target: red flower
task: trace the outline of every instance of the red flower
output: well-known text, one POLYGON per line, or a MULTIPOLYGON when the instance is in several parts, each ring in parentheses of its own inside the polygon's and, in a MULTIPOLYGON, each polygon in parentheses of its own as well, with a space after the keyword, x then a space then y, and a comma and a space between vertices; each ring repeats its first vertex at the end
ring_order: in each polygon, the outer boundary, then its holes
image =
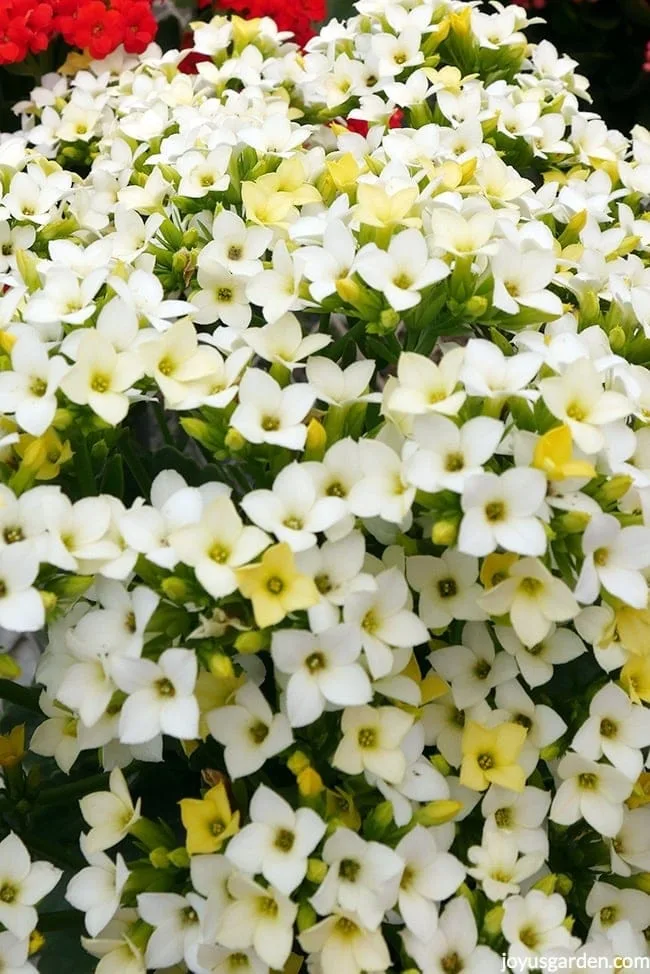
POLYGON ((142 2, 130 3, 123 0, 113 0, 113 8, 120 12, 123 20, 123 42, 125 49, 128 53, 143 53, 155 37, 157 26, 148 2, 142 2))
POLYGON ((117 10, 109 9, 99 0, 92 0, 79 9, 77 16, 73 44, 83 49, 87 49, 92 57, 98 59, 104 58, 122 42, 124 31, 122 15, 117 10))

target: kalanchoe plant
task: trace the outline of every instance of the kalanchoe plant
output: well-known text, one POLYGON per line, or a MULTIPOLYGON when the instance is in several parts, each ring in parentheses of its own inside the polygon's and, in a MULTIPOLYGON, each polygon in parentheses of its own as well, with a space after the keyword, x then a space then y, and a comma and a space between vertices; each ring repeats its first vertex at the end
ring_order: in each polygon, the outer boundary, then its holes
POLYGON ((530 45, 521 6, 481 10, 460 0, 400 4, 361 0, 352 19, 330 24, 301 51, 272 21, 219 17, 195 27, 196 75, 181 71, 186 52, 118 52, 69 76, 50 74, 19 109, 23 130, 0 141, 0 411, 0 626, 48 634, 33 691, 2 681, 3 697, 38 714, 2 740, 4 841, 0 847, 0 965, 25 974, 53 927, 84 922, 83 944, 100 974, 158 971, 341 974, 393 971, 497 974, 503 961, 534 967, 555 953, 583 967, 596 956, 613 971, 646 954, 650 919, 647 753, 650 745, 650 426, 650 132, 638 127, 629 141, 589 110, 587 81, 548 43, 530 45), (34 907, 59 878, 70 907, 37 917, 34 907))

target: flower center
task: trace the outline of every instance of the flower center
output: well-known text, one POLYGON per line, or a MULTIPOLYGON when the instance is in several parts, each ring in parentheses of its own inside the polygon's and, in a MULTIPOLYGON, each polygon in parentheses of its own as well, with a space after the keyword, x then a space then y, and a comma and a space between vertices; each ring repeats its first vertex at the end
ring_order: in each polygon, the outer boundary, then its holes
POLYGON ((609 551, 606 547, 602 547, 597 549, 594 553, 594 561, 597 566, 603 567, 607 564, 609 557, 609 551))
POLYGON ((269 731, 269 726, 259 719, 249 726, 248 731, 250 737, 256 745, 260 745, 268 737, 269 731))
POLYGON ((379 621, 374 610, 370 609, 365 615, 361 624, 361 628, 366 632, 371 635, 375 633, 379 627, 379 621))
POLYGON ((377 733, 375 728, 371 727, 363 727, 359 729, 357 736, 359 747, 363 749, 371 749, 377 746, 377 733))
POLYGON ((505 515, 505 506, 503 502, 498 501, 494 501, 488 503, 485 507, 485 515, 488 521, 493 523, 504 520, 505 515))
POLYGON ((278 916, 278 905, 275 899, 269 896, 258 897, 258 910, 261 916, 272 919, 278 916))
POLYGON ((34 377, 31 382, 29 388, 30 391, 33 396, 40 398, 44 396, 47 390, 47 385, 45 381, 38 377, 34 377))
POLYGON ((458 590, 456 581, 452 578, 447 578, 438 580, 437 586, 440 597, 444 599, 456 596, 458 590))
POLYGON ((185 925, 193 925, 197 924, 199 919, 196 911, 194 908, 187 906, 182 912, 182 919, 185 925))
POLYGON ((513 722, 518 725, 523 727, 527 730, 530 730, 533 724, 533 722, 529 716, 522 713, 520 713, 513 716, 513 722))
POLYGON ((223 564, 227 562, 229 555, 229 551, 223 546, 216 542, 210 549, 208 553, 208 557, 217 564, 223 564))
POLYGON ((465 464, 464 458, 462 454, 458 452, 447 454, 445 468, 447 472, 457 472, 463 469, 465 464))
POLYGON ((269 432, 278 430, 280 426, 279 418, 272 416, 265 416, 262 420, 261 425, 263 430, 269 432))
POLYGON ((456 952, 450 952, 440 959, 440 964, 441 968, 445 974, 460 974, 464 966, 459 956, 456 952))
POLYGON ((539 579, 532 577, 524 577, 521 581, 519 587, 525 594, 531 597, 536 597, 543 588, 543 584, 539 579))
POLYGON ((326 495, 335 497, 342 498, 346 496, 346 492, 344 487, 338 480, 329 485, 326 491, 326 495))
POLYGON ((539 938, 537 933, 532 926, 527 926, 520 931, 519 938, 522 944, 532 950, 539 942, 539 938))
POLYGON ((315 584, 319 592, 323 595, 331 591, 333 587, 329 575, 325 574, 318 574, 314 580, 315 584))
POLYGON ((209 829, 211 834, 216 837, 220 836, 225 830, 225 824, 220 820, 214 820, 210 825, 209 829))
POLYGON ((508 829, 512 823, 512 810, 508 807, 502 807, 504 808, 497 809, 495 813, 495 822, 498 828, 508 829))
POLYGON ((480 768, 484 771, 491 770, 495 764, 493 756, 488 753, 483 753, 478 756, 477 761, 480 768))
POLYGON ((233 299, 233 292, 231 288, 225 287, 219 287, 216 292, 218 301, 225 303, 230 303, 233 299))
POLYGON ((175 688, 171 681, 167 678, 162 678, 157 681, 155 685, 159 696, 164 697, 171 697, 175 696, 175 688))
POLYGON ((473 669, 473 672, 476 678, 480 680, 486 680, 491 671, 491 665, 486 659, 478 659, 473 669))
POLYGON ((355 936, 358 932, 359 929, 356 923, 348 918, 342 916, 336 921, 335 928, 338 934, 346 938, 355 936))
POLYGON ((230 245, 227 252, 227 256, 229 260, 236 261, 241 259, 243 251, 241 246, 235 245, 230 245))
POLYGON ((137 624, 135 614, 133 611, 129 611, 125 618, 125 627, 128 632, 132 634, 136 632, 137 628, 137 624))
POLYGON ((14 903, 18 895, 18 891, 16 887, 9 883, 5 883, 0 889, 0 901, 6 904, 10 904, 14 903))
POLYGON ((102 394, 108 392, 110 385, 110 379, 107 375, 99 373, 95 373, 91 380, 90 387, 92 391, 102 394))
POLYGON ((281 851, 286 853, 290 852, 294 845, 295 839, 295 834, 290 830, 282 828, 277 831, 274 843, 275 847, 281 851))
POLYGON ((616 907, 611 905, 602 908, 599 913, 600 921, 603 926, 611 926, 616 920, 618 915, 618 911, 616 907))
POLYGON ((310 673, 316 673, 326 668, 326 660, 324 655, 321 651, 316 651, 308 656, 305 661, 305 665, 310 673))
POLYGON ((412 866, 406 865, 403 872, 400 884, 400 888, 406 891, 411 887, 415 879, 416 873, 412 866))
POLYGON ((283 521, 284 526, 291 530, 295 530, 297 531, 302 530, 304 522, 299 517, 295 516, 290 516, 283 521))
POLYGON ((353 883, 357 880, 361 867, 359 862, 353 859, 345 858, 340 861, 338 873, 340 878, 341 878, 348 882, 353 883))
POLYGON ((283 591, 285 586, 283 581, 280 577, 276 576, 271 576, 266 583, 266 587, 269 592, 274 595, 279 595, 283 591))
POLYGON ((242 952, 235 952, 230 955, 228 959, 228 964, 231 969, 235 970, 249 966, 249 960, 246 954, 242 952))
POLYGON ((618 729, 617 723, 609 718, 602 718, 600 725, 600 735, 606 738, 612 738, 616 736, 618 729))
POLYGON ((174 371, 175 367, 173 362, 170 358, 166 356, 161 359, 158 364, 158 369, 161 374, 165 376, 170 376, 174 371))
POLYGON ((598 778, 596 774, 591 772, 583 772, 578 777, 578 781, 579 787, 583 790, 592 791, 596 789, 598 781, 598 778))
POLYGON ((4 529, 3 536, 6 543, 9 544, 15 543, 24 540, 24 535, 21 526, 12 526, 4 529))
POLYGON ((567 406, 566 413, 567 417, 577 422, 583 422, 587 416, 587 410, 577 401, 573 401, 567 406))

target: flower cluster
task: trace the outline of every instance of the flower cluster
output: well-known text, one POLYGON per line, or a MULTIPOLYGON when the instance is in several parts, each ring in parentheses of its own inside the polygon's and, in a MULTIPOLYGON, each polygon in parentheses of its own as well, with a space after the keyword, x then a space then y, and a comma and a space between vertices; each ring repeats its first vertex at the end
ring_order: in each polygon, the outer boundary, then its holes
MULTIPOLYGON (((85 948, 98 959, 98 973, 296 971, 305 959, 310 974, 499 972, 503 958, 529 965, 550 957, 616 971, 627 958, 647 957, 649 933, 650 563, 650 132, 638 127, 629 141, 584 107, 588 84, 550 44, 528 45, 525 10, 497 5, 488 13, 460 0, 360 1, 351 20, 329 24, 301 50, 271 21, 219 17, 195 26, 196 76, 181 71, 183 52, 119 52, 68 77, 49 74, 20 107, 22 133, 0 141, 0 409, 1 413, 0 626, 49 632, 38 674, 43 719, 31 737, 30 750, 71 775, 83 820, 82 867, 66 886, 68 903, 85 914, 85 948), (148 452, 139 430, 151 420, 163 445, 148 452)), ((18 767, 10 782, 20 815, 38 815, 38 794, 18 767)))
POLYGON ((149 0, 56 0, 4 0, 0 14, 0 65, 21 63, 30 55, 38 55, 45 51, 56 37, 61 36, 68 45, 87 51, 91 58, 104 58, 121 45, 130 53, 143 53, 155 36, 157 27, 149 0))

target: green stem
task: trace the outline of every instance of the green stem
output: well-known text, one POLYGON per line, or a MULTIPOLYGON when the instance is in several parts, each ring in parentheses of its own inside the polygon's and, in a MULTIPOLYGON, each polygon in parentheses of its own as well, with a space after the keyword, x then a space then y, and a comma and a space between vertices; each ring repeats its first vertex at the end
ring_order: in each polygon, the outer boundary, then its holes
POLYGON ((75 782, 68 783, 50 788, 45 788, 40 791, 37 801, 39 807, 43 805, 49 806, 80 797, 97 790, 105 790, 109 778, 108 774, 96 774, 75 782))
POLYGON ((156 420, 164 440, 167 445, 174 447, 175 443, 168 425, 165 412, 160 402, 156 400, 153 405, 153 409, 156 420))
POLYGON ((39 703, 40 691, 36 688, 26 688, 10 680, 4 679, 0 679, 0 700, 4 700, 28 710, 43 715, 39 703))
POLYGON ((129 439, 127 439, 121 443, 121 451, 126 463, 138 486, 145 498, 149 497, 151 482, 146 470, 142 462, 137 456, 129 439))
POLYGON ((97 493, 97 488, 91 460, 86 438, 83 436, 75 437, 73 460, 76 476, 84 496, 95 496, 97 493))

